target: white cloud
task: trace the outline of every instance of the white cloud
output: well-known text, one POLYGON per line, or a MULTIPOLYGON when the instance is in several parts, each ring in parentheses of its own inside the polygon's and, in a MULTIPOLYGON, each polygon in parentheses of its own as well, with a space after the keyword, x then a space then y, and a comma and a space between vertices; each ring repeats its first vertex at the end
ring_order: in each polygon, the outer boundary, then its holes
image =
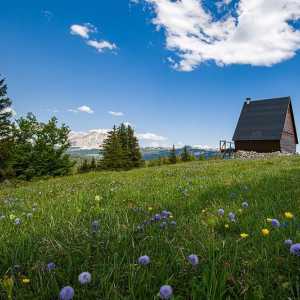
MULTIPOLYGON (((165 32, 167 49, 175 52, 179 57, 179 61, 173 63, 173 67, 182 71, 191 71, 204 62, 213 61, 218 65, 241 64, 248 64, 256 66, 271 66, 293 57, 300 48, 300 30, 293 27, 290 21, 296 21, 300 19, 300 0, 240 0, 233 10, 225 7, 225 16, 215 21, 212 12, 207 11, 200 0, 146 0, 154 9, 155 17, 152 22, 159 28, 163 28, 165 32)), ((223 5, 229 5, 231 0, 220 0, 223 5)))
POLYGON ((99 52, 103 52, 105 50, 113 50, 117 48, 117 46, 113 43, 107 42, 109 41, 102 40, 98 41, 94 40, 89 40, 85 43, 90 46, 94 48, 99 52))
POLYGON ((78 35, 82 37, 83 38, 88 39, 90 34, 96 32, 97 30, 95 26, 89 23, 87 23, 83 25, 75 24, 70 27, 70 33, 73 35, 78 35))
POLYGON ((109 111, 108 113, 111 115, 117 117, 122 116, 125 114, 123 112, 119 112, 109 111))
POLYGON ((81 106, 76 109, 68 109, 69 112, 78 113, 78 112, 82 112, 92 114, 95 112, 88 106, 84 105, 82 106, 81 106))
POLYGON ((138 134, 137 135, 138 139, 142 140, 153 141, 163 141, 167 140, 167 138, 153 133, 140 133, 138 134))

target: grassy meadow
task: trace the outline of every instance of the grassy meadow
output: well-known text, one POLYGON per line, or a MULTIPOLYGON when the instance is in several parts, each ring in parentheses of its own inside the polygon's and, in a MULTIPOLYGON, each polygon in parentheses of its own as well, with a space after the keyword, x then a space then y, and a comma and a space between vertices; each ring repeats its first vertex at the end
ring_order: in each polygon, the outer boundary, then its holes
POLYGON ((300 157, 281 157, 257 161, 205 161, 119 172, 90 173, 11 186, 0 186, 0 299, 59 299, 60 290, 66 286, 72 286, 75 292, 74 299, 159 299, 160 286, 172 285, 174 299, 300 299, 300 257, 291 254, 289 247, 283 242, 288 239, 300 244, 300 157), (79 273, 89 271, 92 276, 91 282, 83 286, 78 280, 79 273), (191 253, 199 256, 199 264, 194 266, 186 259, 191 253), (147 254, 150 258, 149 265, 140 265, 137 258, 147 254), (160 220, 154 220, 154 216, 165 210, 172 213, 160 220), (280 226, 271 226, 273 217, 280 221, 280 226), (56 265, 50 271, 47 265, 51 262, 56 265), (228 219, 229 212, 235 213, 235 218, 228 219), (224 216, 219 215, 218 209, 224 209, 224 216))

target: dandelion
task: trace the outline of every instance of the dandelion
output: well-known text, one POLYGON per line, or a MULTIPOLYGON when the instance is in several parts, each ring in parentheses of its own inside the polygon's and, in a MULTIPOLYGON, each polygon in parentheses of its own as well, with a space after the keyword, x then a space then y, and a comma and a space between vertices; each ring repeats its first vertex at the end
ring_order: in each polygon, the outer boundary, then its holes
POLYGON ((55 263, 51 262, 47 264, 47 267, 48 271, 51 271, 55 269, 56 267, 55 263))
POLYGON ((284 245, 289 246, 291 246, 293 243, 294 242, 290 239, 288 239, 284 241, 284 245))
POLYGON ((197 255, 193 254, 192 254, 188 256, 187 259, 193 266, 195 266, 199 264, 199 259, 197 255))
POLYGON ((87 284, 91 282, 91 274, 88 272, 82 272, 78 277, 79 282, 82 284, 87 284))
POLYGON ((270 232, 269 231, 269 230, 265 228, 261 230, 261 234, 264 236, 268 236, 270 232))
POLYGON ((250 207, 249 206, 248 202, 244 201, 242 204, 242 208, 246 209, 246 208, 250 207))
POLYGON ((220 208, 219 210, 218 208, 218 214, 219 216, 223 216, 225 212, 224 209, 220 208))
POLYGON ((169 299, 171 298, 173 294, 173 290, 171 286, 169 285, 163 285, 160 289, 159 295, 161 299, 169 299))
POLYGON ((15 224, 18 225, 22 224, 21 223, 21 222, 20 218, 16 218, 15 220, 15 224))
POLYGON ((291 245, 290 249, 290 253, 297 256, 300 256, 300 243, 296 243, 296 244, 291 245))
POLYGON ((294 215, 290 212, 285 212, 284 214, 285 218, 289 219, 293 219, 294 217, 294 215))
POLYGON ((63 288, 62 288, 59 295, 61 300, 69 300, 73 299, 74 295, 74 290, 71 286, 67 286, 63 288))
POLYGON ((236 221, 235 220, 235 214, 232 212, 231 211, 228 215, 229 220, 232 222, 236 221))
POLYGON ((148 265, 150 263, 150 259, 149 256, 145 255, 140 257, 139 256, 138 263, 141 265, 148 265))
POLYGON ((273 227, 277 228, 280 227, 280 222, 276 219, 272 219, 271 223, 273 227))
POLYGON ((241 232, 240 237, 244 239, 248 237, 249 235, 250 234, 242 233, 241 232))

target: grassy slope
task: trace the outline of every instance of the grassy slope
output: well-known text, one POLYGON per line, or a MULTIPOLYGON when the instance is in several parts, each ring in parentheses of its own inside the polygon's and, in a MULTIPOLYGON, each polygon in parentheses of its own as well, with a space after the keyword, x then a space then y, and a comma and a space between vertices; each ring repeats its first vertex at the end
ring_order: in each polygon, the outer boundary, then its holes
MULTIPOLYGON (((60 288, 71 284, 75 290, 75 299, 156 299, 161 284, 173 285, 175 299, 275 299, 300 298, 299 272, 300 268, 299 258, 291 256, 282 242, 288 238, 300 243, 300 234, 298 230, 300 211, 300 158, 278 158, 267 161, 220 161, 198 162, 116 173, 92 173, 32 183, 16 188, 0 187, 0 212, 7 216, 0 222, 0 278, 11 273, 13 265, 20 265, 21 269, 15 278, 14 294, 17 299, 57 299, 60 288), (147 225, 142 233, 136 231, 138 225, 163 209, 169 209, 177 223, 176 228, 160 229, 158 224, 147 225), (272 229, 266 218, 278 218, 282 223, 284 211, 292 211, 296 217, 280 229, 272 229), (229 223, 227 219, 215 216, 217 209, 223 207, 227 213, 233 211, 238 215, 236 223, 229 223), (77 277, 82 270, 92 272, 93 280, 88 286, 80 286, 77 277), (189 265, 185 257, 194 252, 200 256, 200 265, 194 268, 189 265), (151 264, 145 267, 136 265, 139 255, 150 255, 151 264), (100 220, 101 228, 97 235, 92 235, 90 223, 94 220, 100 220), (51 261, 55 262, 58 268, 52 273, 44 271, 45 264, 51 261), (25 285, 18 282, 21 273, 32 279, 30 284, 25 285), (8 217, 11 213, 21 218, 22 224, 18 226, 8 217), (37 209, 30 220, 25 216, 37 203, 37 209), (262 237, 260 231, 265 227, 270 229, 270 236, 262 237), (250 208, 237 212, 246 198, 250 208), (238 236, 242 232, 248 233, 249 237, 243 240, 238 236), (9 197, 15 198, 10 205, 3 203, 9 197), (102 196, 99 205, 95 199, 96 195, 102 196), (136 207, 144 210, 135 211, 136 207), (229 228, 224 227, 228 222, 229 228)), ((5 300, 5 291, 0 289, 0 298, 5 300)))

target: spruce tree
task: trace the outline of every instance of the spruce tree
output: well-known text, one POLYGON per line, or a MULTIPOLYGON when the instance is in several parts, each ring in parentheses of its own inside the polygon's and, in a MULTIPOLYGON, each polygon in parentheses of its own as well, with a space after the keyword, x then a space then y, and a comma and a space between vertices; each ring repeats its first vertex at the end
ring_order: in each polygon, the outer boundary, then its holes
POLYGON ((129 154, 130 162, 130 166, 135 168, 140 167, 144 164, 144 162, 142 158, 142 156, 139 145, 138 140, 134 134, 134 129, 130 126, 127 127, 128 139, 129 154))
POLYGON ((181 154, 181 160, 184 162, 191 161, 192 159, 192 158, 187 146, 184 146, 183 150, 181 154))
POLYGON ((174 144, 170 152, 169 157, 169 162, 172 164, 176 164, 177 160, 175 145, 174 144))
POLYGON ((91 164, 90 162, 90 167, 88 167, 92 170, 95 170, 97 167, 96 161, 94 156, 93 158, 92 156, 91 164))
POLYGON ((118 128, 117 130, 117 134, 119 141, 121 145, 122 150, 120 153, 120 157, 118 158, 120 162, 122 165, 122 169, 130 169, 131 167, 131 163, 130 158, 131 154, 130 153, 129 145, 128 126, 127 128, 123 122, 118 128))
POLYGON ((11 100, 7 97, 7 86, 5 83, 5 79, 0 79, 0 181, 4 179, 8 174, 8 170, 10 162, 12 142, 12 125, 11 121, 12 113, 11 104, 12 104, 11 100))

